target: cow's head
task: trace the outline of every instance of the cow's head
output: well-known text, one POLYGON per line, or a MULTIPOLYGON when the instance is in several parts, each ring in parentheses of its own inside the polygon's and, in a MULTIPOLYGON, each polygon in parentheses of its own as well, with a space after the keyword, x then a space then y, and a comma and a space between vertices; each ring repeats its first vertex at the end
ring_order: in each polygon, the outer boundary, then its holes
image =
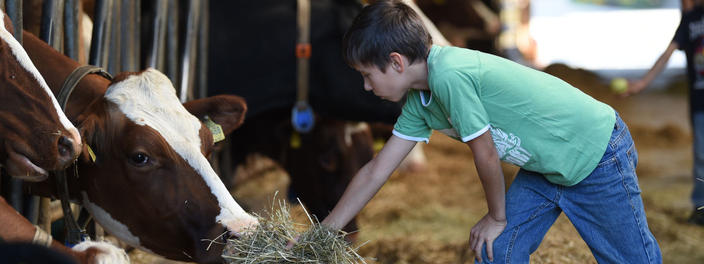
POLYGON ((85 150, 78 165, 79 174, 75 180, 79 181, 82 202, 94 217, 108 232, 131 245, 172 259, 195 261, 203 263, 221 261, 222 246, 215 242, 210 250, 206 250, 211 240, 215 240, 228 231, 238 233, 257 224, 257 220, 242 209, 235 201, 214 171, 206 158, 212 150, 214 145, 213 134, 202 121, 207 116, 216 123, 220 124, 224 133, 229 133, 242 124, 246 106, 243 99, 236 96, 217 96, 181 104, 169 79, 158 71, 150 69, 140 73, 124 74, 117 77, 109 87, 103 99, 94 101, 87 113, 78 117, 78 124, 86 144, 92 151, 85 150), (91 152, 95 154, 95 162, 90 156, 91 152))
MULTIPOLYGON (((350 181, 358 170, 373 158, 373 141, 370 129, 366 123, 348 122, 326 118, 318 118, 312 131, 307 134, 302 134, 300 148, 288 147, 284 166, 292 177, 291 184, 297 196, 299 196, 309 210, 321 220, 330 212, 342 195, 350 181)), ((356 231, 356 225, 353 220, 344 230, 348 231, 356 231)))
POLYGON ((0 75, 0 132, 0 164, 4 165, 10 175, 26 180, 39 181, 46 179, 48 175, 46 170, 58 170, 67 167, 79 155, 81 148, 81 139, 77 130, 70 122, 62 111, 47 84, 29 58, 25 51, 12 35, 13 31, 12 25, 8 17, 0 9, 0 75))

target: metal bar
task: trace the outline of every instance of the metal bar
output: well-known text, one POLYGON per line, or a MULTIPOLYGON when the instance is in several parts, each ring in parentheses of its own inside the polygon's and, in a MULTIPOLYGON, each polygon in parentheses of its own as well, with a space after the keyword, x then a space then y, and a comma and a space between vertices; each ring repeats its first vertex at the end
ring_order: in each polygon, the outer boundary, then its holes
POLYGON ((174 85, 174 87, 179 87, 179 78, 178 80, 179 73, 178 69, 179 61, 178 62, 179 54, 179 1, 168 1, 167 27, 166 44, 166 74, 170 79, 174 85))
POLYGON ((6 0, 5 2, 6 12, 13 24, 14 30, 14 36, 16 40, 20 43, 22 43, 23 19, 22 12, 23 0, 6 0))
POLYGON ((64 16, 65 0, 54 0, 56 8, 55 14, 52 18, 54 27, 51 37, 53 39, 54 43, 52 46, 60 52, 63 53, 64 48, 63 47, 64 41, 63 43, 64 37, 64 25, 63 20, 64 16))
POLYGON ((209 0, 202 0, 200 7, 200 19, 198 35, 198 65, 197 72, 198 84, 196 88, 197 92, 196 94, 197 98, 206 98, 208 93, 207 88, 208 65, 209 25, 209 5, 209 0))
POLYGON ((121 7, 120 14, 121 12, 120 31, 120 48, 119 46, 120 53, 116 54, 121 58, 120 65, 120 71, 135 71, 139 68, 138 64, 139 58, 139 48, 140 24, 139 1, 129 0, 121 0, 121 7))
POLYGON ((110 35, 110 17, 112 13, 112 0, 95 0, 95 17, 92 38, 90 52, 89 64, 105 68, 107 60, 106 43, 110 35))
POLYGON ((199 0, 189 0, 189 5, 187 17, 186 33, 184 41, 184 45, 183 54, 181 58, 181 78, 179 94, 180 102, 185 102, 193 98, 193 81, 195 72, 194 67, 197 60, 197 55, 195 52, 196 46, 199 12, 199 0))
POLYGON ((79 61, 79 27, 79 0, 65 0, 64 17, 64 54, 76 61, 79 61))
POLYGON ((113 74, 115 74, 123 71, 121 67, 121 62, 124 58, 122 53, 121 55, 122 38, 121 35, 122 25, 121 21, 123 20, 123 2, 120 0, 114 0, 113 4, 111 9, 113 13, 111 15, 111 29, 110 40, 107 46, 107 50, 105 51, 108 55, 107 67, 107 71, 113 74))
POLYGON ((53 42, 53 38, 51 38, 52 32, 54 28, 54 21, 53 17, 55 16, 56 6, 56 1, 52 0, 45 0, 42 5, 42 13, 40 29, 40 39, 52 46, 53 42))
POLYGON ((154 0, 154 11, 152 23, 152 30, 151 41, 146 60, 146 66, 157 69, 158 70, 164 72, 164 56, 166 32, 166 18, 168 10, 168 2, 165 0, 154 0))

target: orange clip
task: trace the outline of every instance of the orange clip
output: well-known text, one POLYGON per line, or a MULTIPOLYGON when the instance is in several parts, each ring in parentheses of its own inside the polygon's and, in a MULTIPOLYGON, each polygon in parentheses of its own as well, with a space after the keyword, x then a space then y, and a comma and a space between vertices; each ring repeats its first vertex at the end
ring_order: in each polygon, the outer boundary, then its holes
POLYGON ((296 46, 296 57, 299 58, 306 58, 306 59, 310 58, 312 52, 312 48, 310 43, 298 43, 296 46))

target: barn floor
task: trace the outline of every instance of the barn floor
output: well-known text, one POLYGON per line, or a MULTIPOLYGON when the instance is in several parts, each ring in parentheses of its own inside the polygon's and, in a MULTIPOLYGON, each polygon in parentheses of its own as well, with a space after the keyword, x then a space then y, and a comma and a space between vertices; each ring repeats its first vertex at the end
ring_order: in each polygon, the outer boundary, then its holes
MULTIPOLYGON (((435 134, 425 149, 429 162, 427 169, 420 172, 396 172, 359 216, 360 227, 359 242, 368 242, 360 248, 360 254, 371 259, 368 263, 457 263, 466 244, 470 228, 486 211, 484 196, 471 159, 471 152, 465 145, 457 143, 442 135, 435 134)), ((594 97, 613 106, 627 123, 636 142, 639 153, 638 173, 649 224, 661 247, 665 263, 704 263, 704 228, 687 224, 686 219, 690 212, 689 196, 691 189, 691 140, 684 80, 675 82, 666 90, 649 91, 635 97, 621 99, 609 92, 605 80, 589 72, 554 65, 545 70, 579 87, 594 97)), ((531 263, 596 263, 585 243, 563 214, 556 222, 537 251, 531 257, 531 263)), ((276 189, 285 190, 288 180, 284 172, 260 169, 271 165, 264 160, 249 169, 267 172, 241 183, 234 193, 240 202, 256 211, 266 208, 276 189)), ((131 254, 133 263, 173 263, 134 250, 131 254)), ((514 176, 516 168, 505 166, 505 174, 514 176)), ((301 222, 306 222, 299 207, 294 209, 301 222)))

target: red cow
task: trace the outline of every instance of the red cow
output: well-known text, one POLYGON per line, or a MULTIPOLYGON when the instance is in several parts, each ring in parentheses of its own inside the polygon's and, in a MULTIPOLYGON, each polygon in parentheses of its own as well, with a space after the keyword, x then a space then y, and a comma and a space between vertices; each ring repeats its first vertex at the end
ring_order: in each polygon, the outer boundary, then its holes
MULTIPOLYGON (((243 98, 235 96, 216 96, 181 104, 176 96, 174 87, 166 76, 155 70, 149 69, 139 73, 120 74, 113 82, 92 73, 81 80, 69 99, 65 110, 68 117, 79 129, 86 145, 91 147, 96 157, 95 161, 91 160, 88 149, 84 149, 76 167, 67 170, 71 198, 82 203, 93 216, 95 220, 111 234, 130 245, 171 259, 213 263, 221 261, 222 245, 215 243, 208 249, 210 242, 228 231, 238 233, 256 224, 257 220, 242 209, 229 193, 206 159, 214 147, 212 132, 201 122, 207 116, 221 126, 226 135, 240 125, 246 109, 243 98)), ((27 52, 54 92, 58 93, 65 79, 80 64, 59 53, 34 36, 25 32, 23 36, 27 52)), ((31 187, 32 193, 52 195, 53 178, 31 187)))
MULTIPOLYGON (((12 37, 13 29, 11 23, 0 9, 0 68, 2 72, 0 79, 0 151, 2 163, 11 175, 27 180, 35 181, 45 179, 48 175, 47 170, 56 170, 63 169, 76 159, 81 150, 81 141, 78 131, 69 121, 62 111, 48 86, 20 44, 12 37)), ((7 242, 31 242, 45 244, 49 243, 67 253, 71 252, 56 241, 38 239, 36 229, 29 221, 20 215, 0 197, 0 237, 7 242)), ((84 261, 99 259, 118 259, 127 260, 124 252, 106 244, 94 243, 86 243, 80 253, 74 253, 84 261)))
POLYGON ((47 170, 56 170, 65 168, 74 160, 80 152, 81 139, 76 129, 62 112, 57 102, 46 83, 32 63, 20 44, 12 36, 13 29, 10 20, 0 10, 0 67, 2 74, 0 78, 0 162, 12 176, 32 181, 44 180, 48 175, 47 170))

